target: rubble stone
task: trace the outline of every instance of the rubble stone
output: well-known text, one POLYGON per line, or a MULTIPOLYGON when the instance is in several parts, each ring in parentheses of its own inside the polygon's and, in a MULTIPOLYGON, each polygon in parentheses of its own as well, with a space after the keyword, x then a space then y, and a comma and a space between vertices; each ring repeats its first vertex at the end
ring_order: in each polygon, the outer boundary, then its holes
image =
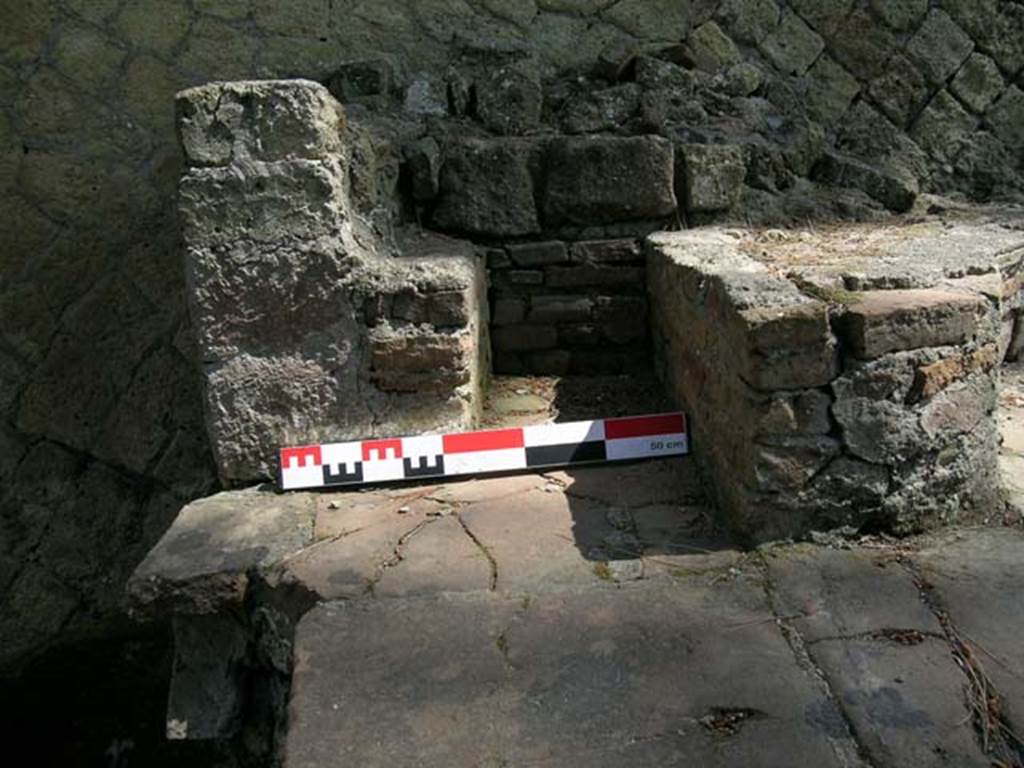
POLYGON ((397 80, 393 65, 385 59, 350 62, 339 67, 327 80, 326 85, 331 94, 341 103, 368 103, 372 105, 385 104, 390 97, 397 92, 397 80))
POLYGON ((641 90, 635 83, 624 83, 613 87, 594 91, 585 91, 570 98, 562 108, 560 123, 562 128, 566 133, 573 134, 589 133, 616 129, 637 113, 640 106, 641 90))
POLYGON ((437 197, 440 187, 439 178, 441 162, 441 156, 440 149, 436 141, 430 137, 426 137, 410 144, 403 149, 403 153, 410 172, 412 192, 414 198, 419 201, 428 201, 437 197))

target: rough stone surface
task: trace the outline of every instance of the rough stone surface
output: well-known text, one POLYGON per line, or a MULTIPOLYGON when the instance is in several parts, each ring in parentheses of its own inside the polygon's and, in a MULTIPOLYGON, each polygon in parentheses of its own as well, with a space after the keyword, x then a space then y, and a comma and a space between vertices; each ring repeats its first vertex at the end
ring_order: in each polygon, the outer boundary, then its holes
POLYGON ((657 219, 667 216, 675 210, 676 202, 673 190, 673 156, 671 144, 658 137, 630 138, 594 138, 566 139, 555 142, 548 151, 546 163, 547 178, 543 207, 545 220, 554 223, 585 223, 595 220, 657 219))
POLYGON ((978 53, 973 53, 963 65, 950 84, 950 91, 977 113, 984 113, 1003 90, 1004 82, 997 66, 990 58, 978 53))
POLYGON ((657 370, 671 392, 690 414, 696 442, 702 433, 711 436, 698 456, 725 516, 739 535, 756 540, 801 535, 800 530, 875 524, 906 533, 955 520, 958 515, 979 513, 998 504, 995 366, 1001 353, 996 343, 999 323, 991 298, 1017 294, 1019 286, 1006 287, 1002 275, 1015 274, 1023 252, 1012 234, 1004 244, 1000 228, 964 228, 966 250, 977 249, 978 271, 994 276, 990 288, 964 281, 964 249, 944 267, 937 255, 960 240, 954 227, 943 241, 897 230, 872 242, 836 232, 835 239, 806 236, 788 246, 724 231, 655 234, 648 239, 648 276, 657 370), (902 258, 917 264, 934 252, 931 288, 897 289, 902 258), (856 293, 836 286, 834 269, 844 276, 839 285, 876 288, 856 293), (879 251, 886 253, 885 268, 877 265, 879 251), (801 388, 802 406, 790 399, 801 388))
POLYGON ((440 196, 432 218, 434 225, 440 229, 475 234, 492 234, 502 236, 530 235, 540 231, 534 197, 533 179, 530 169, 530 145, 518 140, 488 139, 463 141, 446 151, 440 179, 440 196))
POLYGON ((849 345, 854 355, 864 358, 875 358, 889 352, 921 348, 963 344, 973 339, 980 318, 986 309, 982 299, 978 296, 935 290, 893 290, 889 291, 869 291, 859 295, 854 303, 850 304, 842 319, 842 340, 849 345))
POLYGON ((687 211, 712 211, 729 209, 738 201, 746 171, 745 157, 740 147, 729 146, 688 144, 679 148, 679 167, 677 171, 681 176, 683 197, 687 211))
POLYGON ((414 760, 426 765, 545 761, 555 765, 573 765, 584 752, 597 765, 696 761, 713 766, 754 759, 764 766, 790 764, 795 759, 829 763, 836 756, 827 724, 837 715, 810 678, 796 666, 786 644, 755 591, 743 584, 707 588, 602 590, 541 595, 528 600, 477 595, 356 605, 328 604, 307 615, 299 629, 296 648, 298 672, 294 684, 285 764, 292 767, 356 762, 373 765, 414 760), (732 708, 778 713, 779 719, 756 715, 731 739, 724 741, 700 721, 732 708), (710 649, 741 687, 725 695, 715 682, 717 675, 707 668, 710 649), (411 622, 422 628, 412 648, 395 640, 411 622), (367 667, 352 662, 369 654, 385 662, 367 667), (787 749, 777 751, 765 744, 779 744, 780 727, 787 733, 787 749), (402 722, 420 723, 397 739, 394 730, 402 722), (346 679, 347 697, 338 698, 334 679, 346 679), (446 738, 438 740, 433 722, 446 722, 446 738), (683 693, 671 682, 682 677, 692 681, 683 693), (430 683, 423 679, 424 665, 436 671, 430 683), (597 698, 607 703, 595 713, 589 703, 597 698), (649 612, 652 599, 661 605, 656 618, 649 612), (425 684, 434 694, 422 696, 425 684), (795 729, 802 735, 790 743, 795 729))
POLYGON ((1019 570, 1007 565, 1019 558, 1024 541, 1019 530, 981 529, 962 534, 943 535, 912 558, 925 580, 933 586, 939 606, 950 613, 957 632, 977 651, 983 653, 983 666, 1007 708, 1007 717, 1017 718, 1024 703, 1024 683, 1015 672, 1021 663, 1021 651, 1018 639, 1022 630, 1020 613, 1012 607, 1020 582, 1019 570))
POLYGON ((779 26, 761 42, 760 47, 768 59, 781 71, 794 75, 802 75, 814 62, 826 46, 821 37, 816 33, 794 12, 787 10, 782 15, 779 26))
POLYGON ((178 110, 185 116, 202 114, 203 105, 222 103, 221 110, 243 105, 233 124, 192 119, 188 168, 181 183, 181 203, 192 316, 206 381, 207 425, 222 480, 231 484, 273 476, 276 452, 281 446, 368 436, 378 431, 402 433, 472 424, 479 402, 482 319, 482 266, 467 245, 435 236, 408 237, 401 231, 394 241, 403 257, 390 259, 384 244, 354 230, 352 202, 347 194, 343 158, 336 146, 341 109, 320 85, 288 82, 279 91, 275 83, 212 85, 182 93, 178 110), (284 141, 293 133, 300 137, 299 150, 312 158, 293 159, 284 141), (203 149, 215 140, 230 148, 219 156, 203 149), (303 105, 311 102, 323 107, 311 117, 303 105), (326 110, 336 122, 317 122, 317 115, 326 110), (205 167, 215 160, 228 166, 205 167))
POLYGON ((164 611, 169 607, 191 613, 212 613, 244 598, 247 575, 251 570, 271 565, 311 543, 315 510, 314 497, 308 494, 278 495, 268 489, 249 489, 224 493, 196 501, 181 510, 173 526, 150 552, 136 570, 129 587, 131 598, 140 609, 164 611))
POLYGON ((949 15, 940 9, 933 9, 929 14, 916 34, 907 44, 907 52, 909 57, 917 62, 926 78, 934 84, 942 84, 956 71, 971 52, 973 43, 966 33, 956 25, 949 15))
POLYGON ((487 128, 496 133, 504 135, 519 135, 536 128, 540 120, 543 95, 537 75, 512 66, 499 68, 488 74, 487 79, 477 85, 477 113, 487 128))
POLYGON ((1018 148, 1024 146, 1024 128, 1022 128, 1022 116, 1024 116, 1024 91, 1015 86, 1010 86, 993 106, 989 119, 995 134, 1011 147, 1018 148))
MULTIPOLYGON (((855 190, 816 189, 786 164, 786 121, 799 122, 807 105, 830 145, 864 111, 853 95, 881 75, 898 46, 916 36, 927 12, 921 0, 888 0, 869 3, 750 0, 653 4, 582 0, 429 2, 385 0, 369 5, 308 0, 288 7, 266 2, 40 0, 11 8, 0 30, 0 218, 10 223, 0 261, 0 398, 5 444, 36 446, 31 458, 64 445, 82 459, 53 495, 53 504, 75 532, 90 518, 119 546, 82 545, 78 562, 91 577, 62 578, 56 556, 66 532, 44 526, 39 561, 24 560, 33 547, 14 545, 11 588, 0 592, 0 624, 30 641, 1 643, 5 659, 43 650, 58 633, 74 638, 104 626, 115 610, 118 585, 184 501, 213 489, 216 475, 205 434, 180 262, 180 220, 173 214, 182 155, 175 134, 174 93, 212 80, 302 78, 331 83, 349 103, 349 131, 364 122, 388 124, 371 142, 346 142, 356 167, 371 154, 381 188, 394 191, 401 157, 397 149, 430 133, 443 148, 451 137, 485 131, 475 117, 474 92, 491 71, 515 64, 538 72, 545 83, 544 104, 565 83, 584 77, 583 91, 604 90, 610 83, 585 79, 610 63, 616 86, 641 86, 641 113, 605 129, 618 133, 659 132, 675 141, 767 143, 773 189, 744 187, 743 222, 773 226, 825 219, 875 217, 881 208, 855 190), (756 48, 779 23, 785 5, 826 41, 827 50, 801 79, 782 74, 756 48), (711 20, 740 51, 742 59, 718 75, 684 67, 688 34, 711 20), (95 477, 114 478, 109 502, 96 505, 95 477), (449 116, 466 122, 450 131, 449 116), (847 77, 824 64, 836 61, 847 77)), ((985 129, 968 131, 969 142, 927 158, 901 131, 872 115, 873 136, 858 159, 874 167, 900 165, 925 192, 958 193, 979 201, 1020 194, 1018 111, 1008 99, 996 112, 978 112, 952 84, 950 88, 985 129)), ((1018 2, 943 0, 938 5, 1012 84, 1024 65, 1024 10, 1018 2)), ((19 528, 35 507, 36 480, 20 472, 3 500, 5 524, 19 528)), ((352 171, 352 199, 397 206, 397 197, 361 194, 364 173, 352 171)), ((571 232, 572 238, 634 237, 642 231, 571 232)), ((18 463, 25 452, 15 448, 0 464, 18 463)), ((424 198, 423 221, 429 224, 432 198, 424 198)), ((541 132, 556 125, 541 111, 541 132)), ((376 223, 390 216, 360 213, 376 223)), ((741 219, 725 211, 714 218, 741 219)))

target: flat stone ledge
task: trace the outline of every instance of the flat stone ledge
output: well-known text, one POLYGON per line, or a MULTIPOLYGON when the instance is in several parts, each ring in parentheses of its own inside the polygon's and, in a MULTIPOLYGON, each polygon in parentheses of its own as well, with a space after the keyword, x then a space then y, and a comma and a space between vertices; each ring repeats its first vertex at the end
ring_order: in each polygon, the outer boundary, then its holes
POLYGON ((268 568, 312 542, 315 516, 315 496, 307 493, 278 494, 264 486, 238 491, 228 491, 190 503, 180 511, 174 523, 137 568, 128 585, 129 600, 136 609, 152 612, 174 611, 184 613, 206 614, 224 610, 226 606, 240 604, 244 598, 249 576, 254 571, 268 568))

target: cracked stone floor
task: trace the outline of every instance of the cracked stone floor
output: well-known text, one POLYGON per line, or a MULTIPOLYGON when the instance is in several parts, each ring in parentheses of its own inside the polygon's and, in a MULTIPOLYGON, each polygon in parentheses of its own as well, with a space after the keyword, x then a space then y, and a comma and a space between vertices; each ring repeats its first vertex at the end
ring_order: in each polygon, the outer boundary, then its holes
MULTIPOLYGON (((315 544, 284 561, 285 570, 317 593, 322 601, 298 625, 285 762, 287 766, 423 766, 1021 766, 1024 759, 1024 602, 1024 534, 1009 512, 984 525, 899 541, 873 537, 761 548, 744 554, 715 529, 689 460, 671 459, 390 490, 317 496, 315 544)), ((637 407, 612 396, 603 404, 593 392, 557 392, 555 380, 509 379, 497 382, 489 414, 492 424, 526 423, 552 417, 585 418, 595 410, 637 407)), ((1024 474, 1009 465, 1024 461, 1024 375, 1009 368, 1003 402, 1004 468, 1017 482, 1024 474)))

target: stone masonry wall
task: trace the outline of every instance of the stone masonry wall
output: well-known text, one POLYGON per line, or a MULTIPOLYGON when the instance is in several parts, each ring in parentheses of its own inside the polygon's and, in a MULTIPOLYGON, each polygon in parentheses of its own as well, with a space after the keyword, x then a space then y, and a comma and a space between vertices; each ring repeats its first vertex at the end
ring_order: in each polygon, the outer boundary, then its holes
MULTIPOLYGON (((383 115, 387 129, 362 129, 351 171, 354 204, 370 222, 415 162, 431 164, 431 146, 407 159, 403 151, 429 136, 440 150, 456 139, 517 136, 522 115, 536 114, 571 131, 630 134, 630 120, 674 144, 696 146, 689 166, 691 223, 701 221, 699 185, 737 195, 732 210, 713 216, 781 223, 817 216, 869 216, 886 206, 903 207, 916 190, 962 193, 981 198, 1020 193, 1024 4, 1013 0, 840 0, 828 2, 753 0, 375 0, 28 0, 6 7, 0 30, 0 212, 5 238, 0 267, 0 668, 52 642, 110 628, 126 576, 185 501, 213 490, 216 472, 203 427, 196 353, 186 322, 176 190, 183 160, 174 135, 173 93, 217 79, 304 77, 333 85, 357 126, 364 116, 383 115), (538 81, 549 90, 518 113, 503 106, 508 64, 525 71, 527 93, 538 81), (721 152, 728 172, 701 174, 703 154, 721 152), (362 164, 360 147, 377 149, 372 169, 362 164), (465 124, 445 129, 454 116, 465 124)), ((427 187, 409 209, 438 227, 429 172, 427 187)), ((581 232, 568 239, 634 236, 631 232, 581 232)))
POLYGON ((492 290, 491 309, 493 365, 496 374, 619 374, 650 366, 643 254, 639 240, 622 239, 597 241, 524 243, 488 251, 488 265, 492 290))
POLYGON ((179 130, 188 165, 179 185, 189 300, 203 375, 207 426, 221 480, 227 484, 250 483, 275 476, 279 447, 473 427, 480 408, 487 360, 484 262, 467 243, 437 236, 380 237, 353 215, 348 173, 353 156, 343 110, 323 86, 306 80, 221 82, 186 90, 178 95, 179 130))
POLYGON ((996 402, 998 365, 1012 345, 1013 329, 1021 312, 1024 239, 1019 232, 997 228, 934 229, 918 241, 911 232, 873 243, 856 229, 802 244, 801 261, 783 265, 736 233, 705 229, 683 234, 658 234, 648 240, 648 268, 657 368, 668 389, 690 415, 695 451, 727 522, 738 534, 756 542, 839 528, 913 532, 960 519, 961 515, 998 508, 996 402))

